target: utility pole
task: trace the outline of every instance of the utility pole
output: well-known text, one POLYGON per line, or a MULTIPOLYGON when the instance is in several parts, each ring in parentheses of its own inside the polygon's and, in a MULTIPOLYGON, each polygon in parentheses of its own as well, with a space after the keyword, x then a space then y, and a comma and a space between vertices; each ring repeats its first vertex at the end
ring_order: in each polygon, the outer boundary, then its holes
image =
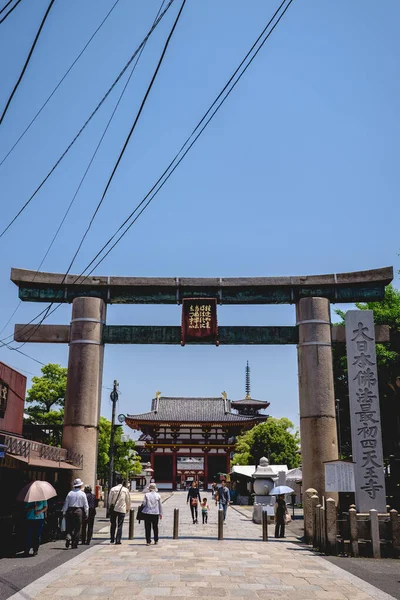
MULTIPOLYGON (((118 399, 118 382, 114 379, 113 389, 110 394, 110 398, 112 403, 112 417, 111 424, 110 447, 110 461, 109 466, 108 489, 108 494, 113 486, 114 462, 114 458, 115 450, 114 444, 115 436, 115 420, 116 406, 118 399)), ((108 509, 108 501, 107 503, 107 511, 108 509)))

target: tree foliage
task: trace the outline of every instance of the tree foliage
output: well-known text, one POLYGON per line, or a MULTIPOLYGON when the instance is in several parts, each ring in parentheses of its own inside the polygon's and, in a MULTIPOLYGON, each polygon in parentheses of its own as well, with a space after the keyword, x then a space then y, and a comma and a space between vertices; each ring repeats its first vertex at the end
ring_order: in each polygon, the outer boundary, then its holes
MULTIPOLYGON (((52 425, 62 426, 64 421, 64 402, 67 378, 67 369, 59 365, 50 363, 42 367, 42 377, 32 377, 32 387, 28 390, 26 402, 30 404, 25 410, 26 416, 25 423, 35 425, 48 425, 50 430, 52 425)), ((122 427, 116 425, 114 449, 115 453, 114 466, 115 470, 125 476, 128 473, 138 475, 141 471, 141 463, 135 452, 135 443, 132 439, 126 442, 121 441, 122 427)), ((104 417, 100 417, 99 427, 98 460, 98 477, 107 480, 110 457, 110 444, 111 422, 104 417)), ((61 446, 61 431, 55 429, 45 441, 50 445, 61 446)))
MULTIPOLYGON (((391 342, 383 344, 376 344, 377 365, 383 440, 384 455, 397 454, 400 450, 400 390, 396 384, 396 377, 400 376, 400 291, 389 285, 385 291, 385 298, 381 302, 361 303, 355 304, 359 310, 373 310, 375 325, 389 325, 391 329, 391 342)), ((333 348, 333 361, 335 392, 335 396, 339 401, 339 415, 341 438, 341 456, 348 459, 351 455, 351 441, 346 350, 345 346, 337 344, 333 348)), ((344 325, 345 312, 337 309, 336 313, 343 319, 340 324, 344 325)))
POLYGON ((300 465, 300 457, 298 453, 299 443, 299 436, 298 432, 293 430, 293 423, 288 419, 284 417, 279 419, 269 417, 267 421, 256 426, 242 435, 238 437, 235 454, 232 463, 234 465, 258 464, 260 459, 264 456, 268 458, 271 464, 287 464, 289 470, 300 465))
MULTIPOLYGON (((124 476, 129 473, 135 475, 140 473, 142 469, 140 459, 135 450, 135 443, 132 439, 125 442, 120 439, 123 433, 122 426, 115 426, 114 451, 114 470, 124 476)), ((104 417, 100 417, 99 426, 98 461, 98 477, 107 481, 109 468, 110 456, 111 421, 104 417)))
POLYGON ((26 412, 30 415, 37 421, 39 416, 50 412, 53 407, 63 407, 66 389, 67 377, 67 368, 61 366, 57 364, 49 363, 41 368, 42 373, 42 377, 34 376, 32 379, 32 387, 28 390, 27 395, 26 402, 33 405, 26 408, 26 412))

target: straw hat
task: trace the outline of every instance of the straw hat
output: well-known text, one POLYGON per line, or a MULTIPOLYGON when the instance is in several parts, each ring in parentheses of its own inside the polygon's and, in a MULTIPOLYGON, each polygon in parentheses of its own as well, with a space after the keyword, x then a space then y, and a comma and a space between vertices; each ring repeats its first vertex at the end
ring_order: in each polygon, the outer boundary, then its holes
POLYGON ((149 491, 157 491, 157 488, 155 483, 150 483, 149 486, 149 491))

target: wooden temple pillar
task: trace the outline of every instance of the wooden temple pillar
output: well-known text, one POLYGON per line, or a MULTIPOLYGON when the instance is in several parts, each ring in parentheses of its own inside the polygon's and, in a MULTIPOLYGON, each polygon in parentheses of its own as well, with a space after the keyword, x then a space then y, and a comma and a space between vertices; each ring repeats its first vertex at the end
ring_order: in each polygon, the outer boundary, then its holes
POLYGON ((106 304, 101 298, 80 297, 73 299, 69 346, 68 373, 65 402, 63 436, 62 446, 74 453, 83 454, 83 469, 70 471, 71 479, 80 477, 85 484, 91 485, 93 489, 96 484, 97 468, 98 428, 100 410, 104 348, 102 336, 106 315, 106 304))
POLYGON ((230 450, 228 447, 226 450, 226 474, 228 475, 230 472, 230 464, 231 460, 230 455, 230 450))
POLYGON ((205 448, 207 449, 204 449, 204 457, 203 462, 204 460, 204 467, 203 465, 204 472, 203 483, 204 491, 208 491, 208 457, 209 449, 205 448))
POLYGON ((177 489, 177 451, 178 450, 174 449, 172 455, 172 488, 175 492, 177 489))
POLYGON ((152 470, 153 468, 153 474, 152 478, 154 478, 154 462, 155 464, 154 455, 154 449, 152 446, 150 453, 150 465, 152 470))

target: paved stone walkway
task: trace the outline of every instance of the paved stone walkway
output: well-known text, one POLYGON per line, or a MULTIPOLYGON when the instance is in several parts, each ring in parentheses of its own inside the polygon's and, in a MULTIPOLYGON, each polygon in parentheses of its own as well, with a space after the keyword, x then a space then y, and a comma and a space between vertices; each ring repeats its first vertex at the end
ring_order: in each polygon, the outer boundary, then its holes
POLYGON ((85 596, 91 598, 131 600, 135 596, 148 600, 164 597, 199 598, 207 597, 242 598, 274 598, 297 600, 388 600, 392 597, 315 555, 307 548, 288 538, 280 540, 271 539, 267 544, 261 540, 261 526, 254 524, 233 508, 228 509, 223 541, 217 541, 217 510, 210 497, 210 516, 208 525, 193 525, 185 494, 179 492, 166 499, 164 506, 164 518, 161 525, 159 546, 145 546, 144 527, 135 523, 135 540, 124 539, 120 546, 105 543, 93 547, 36 581, 13 596, 13 600, 25 600, 29 598, 68 598, 85 596), (173 508, 180 508, 179 540, 172 540, 173 508))

